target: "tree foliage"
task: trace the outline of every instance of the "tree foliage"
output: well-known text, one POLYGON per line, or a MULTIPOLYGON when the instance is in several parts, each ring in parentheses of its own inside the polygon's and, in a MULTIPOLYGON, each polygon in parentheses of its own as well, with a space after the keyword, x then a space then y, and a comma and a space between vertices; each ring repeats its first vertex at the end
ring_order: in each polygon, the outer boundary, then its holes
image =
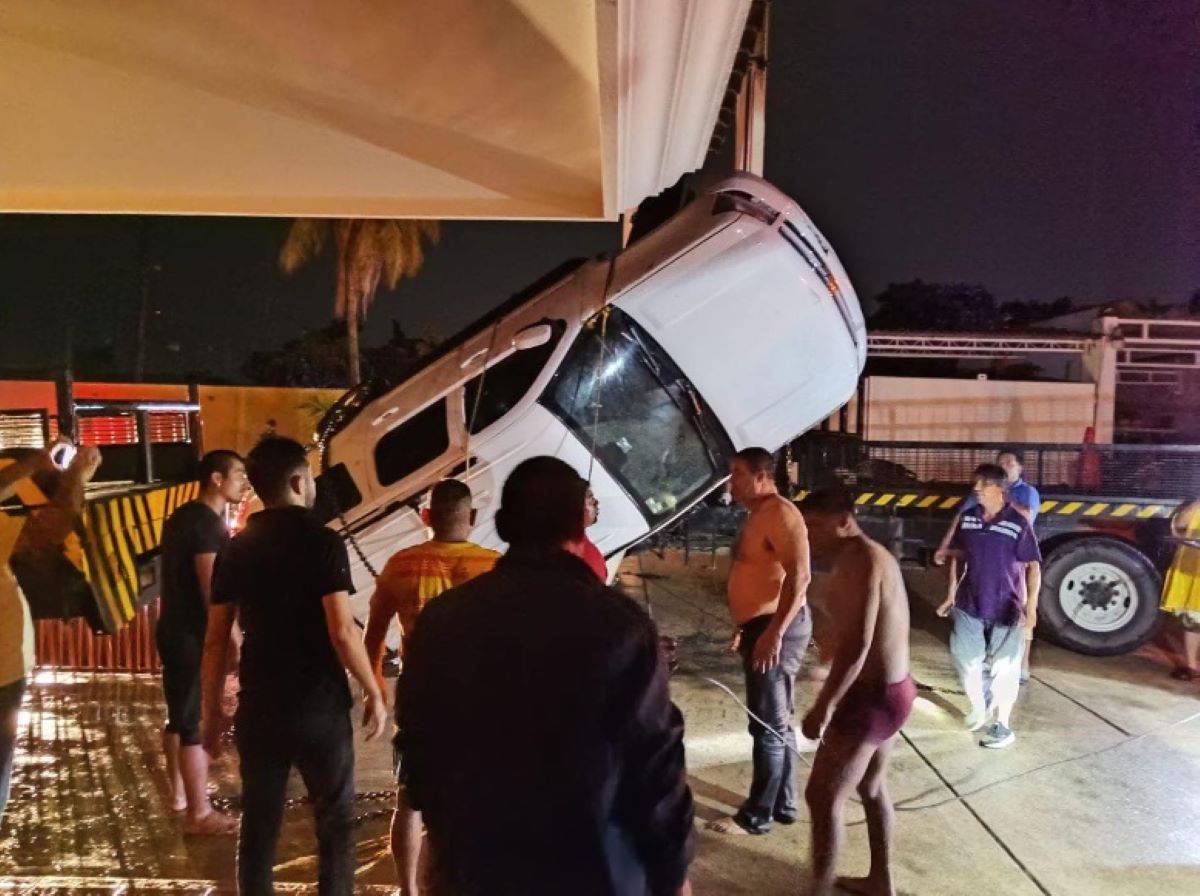
POLYGON ((415 277, 425 262, 425 244, 434 245, 440 240, 440 227, 437 221, 381 219, 297 219, 292 225, 280 251, 279 264, 284 273, 292 273, 332 244, 336 252, 336 287, 334 301, 334 317, 346 321, 347 361, 346 378, 352 386, 363 378, 358 340, 359 331, 381 282, 393 290, 403 277, 415 277))
MULTIPOLYGON (((242 366, 242 373, 252 383, 258 385, 304 387, 340 387, 346 385, 348 374, 348 359, 345 351, 346 323, 335 321, 322 328, 308 331, 276 348, 254 352, 242 366)), ((435 334, 428 333, 420 337, 408 337, 394 320, 392 336, 385 344, 363 350, 361 378, 383 377, 394 380, 436 349, 439 341, 435 334)))
POLYGON ((876 309, 867 322, 870 328, 885 330, 918 330, 952 332, 988 332, 1000 328, 1004 322, 995 298, 982 285, 961 283, 937 284, 917 279, 909 282, 891 284, 875 299, 876 309))
POLYGON ((1065 296, 1049 301, 1009 301, 1000 306, 1001 315, 1008 326, 1016 328, 1027 327, 1048 319, 1069 313, 1073 308, 1073 301, 1070 297, 1065 296))

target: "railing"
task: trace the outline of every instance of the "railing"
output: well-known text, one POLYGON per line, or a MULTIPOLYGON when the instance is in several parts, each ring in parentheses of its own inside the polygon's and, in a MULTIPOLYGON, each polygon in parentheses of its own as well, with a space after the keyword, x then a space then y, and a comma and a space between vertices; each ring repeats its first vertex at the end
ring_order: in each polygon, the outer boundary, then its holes
POLYGON ((158 614, 158 600, 139 609, 133 619, 115 635, 96 635, 83 619, 62 620, 40 620, 35 623, 36 664, 40 667, 68 670, 139 672, 158 672, 161 667, 156 648, 154 635, 158 614))
MULTIPOLYGON (((1200 446, 1106 445, 1029 443, 1014 445, 1024 456, 1025 478, 1043 492, 1173 500, 1190 499, 1200 495, 1200 446)), ((898 487, 940 487, 965 491, 973 470, 982 463, 994 463, 1000 446, 994 443, 861 442, 850 438, 826 441, 812 440, 798 454, 801 478, 810 486, 836 480, 847 484, 898 487)))

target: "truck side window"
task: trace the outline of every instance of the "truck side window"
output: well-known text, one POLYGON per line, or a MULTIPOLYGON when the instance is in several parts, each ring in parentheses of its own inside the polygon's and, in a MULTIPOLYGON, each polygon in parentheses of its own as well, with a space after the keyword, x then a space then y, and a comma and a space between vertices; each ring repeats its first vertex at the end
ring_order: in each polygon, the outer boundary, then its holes
POLYGON ((550 321, 554 335, 543 345, 515 352, 487 368, 485 375, 476 377, 466 383, 464 395, 465 423, 469 426, 472 435, 479 433, 500 419, 527 395, 557 346, 565 329, 562 321, 550 321), (478 395, 481 378, 483 382, 482 396, 478 395), (471 426, 473 412, 475 421, 471 426), (479 404, 476 411, 477 396, 479 404))
POLYGON ((449 443, 445 399, 436 402, 385 434, 378 442, 375 449, 375 460, 378 479, 381 485, 388 486, 405 478, 439 457, 449 449, 449 443))

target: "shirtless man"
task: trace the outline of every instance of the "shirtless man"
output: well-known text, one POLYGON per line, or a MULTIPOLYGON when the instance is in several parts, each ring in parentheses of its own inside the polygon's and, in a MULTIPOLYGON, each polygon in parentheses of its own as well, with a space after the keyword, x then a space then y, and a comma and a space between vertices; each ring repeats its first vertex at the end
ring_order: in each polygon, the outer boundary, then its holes
POLYGON ((812 895, 827 896, 838 888, 871 896, 894 896, 889 857, 894 815, 885 780, 895 737, 910 713, 916 691, 909 673, 909 606, 899 566, 886 549, 863 534, 854 516, 853 497, 839 489, 812 492, 801 504, 814 557, 833 561, 829 591, 829 609, 835 625, 834 659, 829 677, 800 728, 805 737, 822 739, 805 794, 812 822, 812 895), (866 878, 834 878, 834 866, 843 835, 842 811, 847 797, 856 786, 865 811, 871 852, 870 872, 866 878))
MULTIPOLYGON (((811 635, 811 622, 806 606, 806 590, 810 580, 808 544, 804 521, 796 507, 777 492, 774 477, 775 462, 771 454, 762 448, 748 448, 736 454, 731 463, 730 494, 750 512, 736 545, 727 590, 730 611, 737 630, 732 647, 741 653, 746 680, 747 701, 752 712, 779 733, 793 750, 796 746, 794 723, 794 687, 811 635)), ((748 728, 753 740, 753 776, 748 798, 735 815, 708 825, 720 833, 766 834, 773 820, 785 825, 796 822, 797 813, 792 751, 777 735, 752 719, 748 728)))

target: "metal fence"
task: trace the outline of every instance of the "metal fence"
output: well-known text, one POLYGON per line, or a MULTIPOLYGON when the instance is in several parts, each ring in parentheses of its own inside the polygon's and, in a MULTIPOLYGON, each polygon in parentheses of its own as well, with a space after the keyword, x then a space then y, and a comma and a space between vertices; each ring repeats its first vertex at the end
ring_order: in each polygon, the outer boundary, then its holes
MULTIPOLYGON (((1200 446, 1100 445, 1031 443, 1014 446, 1024 455, 1025 478, 1042 492, 1181 500, 1200 496, 1200 446)), ((996 461, 996 443, 861 442, 858 457, 840 457, 843 467, 838 478, 858 484, 895 487, 935 486, 965 489, 976 466, 996 461)))
POLYGON ((114 635, 94 634, 83 619, 62 620, 38 620, 35 625, 36 664, 41 668, 117 672, 158 672, 161 667, 155 644, 154 634, 158 613, 158 599, 138 609, 136 616, 114 635))

